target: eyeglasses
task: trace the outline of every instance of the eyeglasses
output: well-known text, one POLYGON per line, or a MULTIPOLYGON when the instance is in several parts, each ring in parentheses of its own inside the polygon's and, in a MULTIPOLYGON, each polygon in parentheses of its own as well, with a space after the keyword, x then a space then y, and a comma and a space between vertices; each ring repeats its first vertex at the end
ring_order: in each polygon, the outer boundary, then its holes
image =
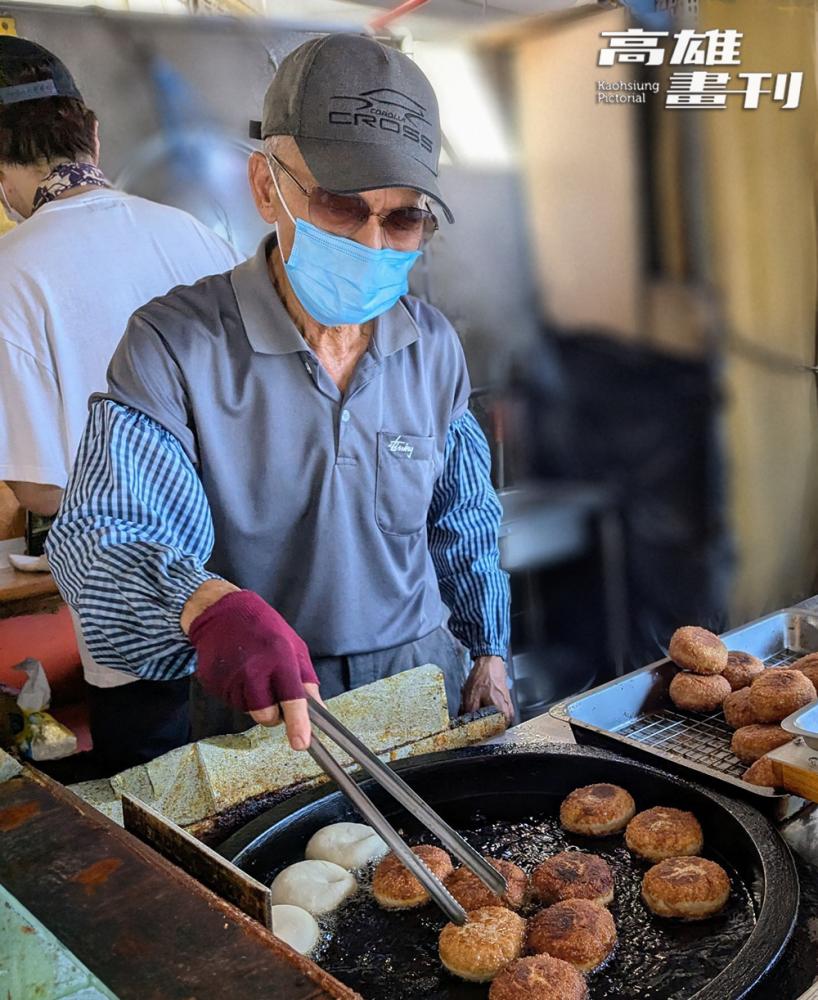
POLYGON ((395 209, 385 215, 373 212, 364 198, 356 194, 349 195, 332 193, 318 186, 308 190, 275 155, 267 154, 280 167, 307 198, 309 221, 318 227, 344 237, 351 237, 363 227, 373 214, 380 220, 385 241, 388 247, 395 250, 415 251, 424 246, 439 227, 435 214, 426 209, 408 206, 395 209))

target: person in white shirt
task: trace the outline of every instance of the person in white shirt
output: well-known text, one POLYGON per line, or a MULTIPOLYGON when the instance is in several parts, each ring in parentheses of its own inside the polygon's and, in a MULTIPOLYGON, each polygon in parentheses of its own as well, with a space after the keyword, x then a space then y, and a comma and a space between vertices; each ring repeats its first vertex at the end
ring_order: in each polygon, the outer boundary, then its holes
MULTIPOLYGON (((13 36, 0 36, 0 195, 6 212, 25 220, 0 240, 0 480, 6 481, 23 507, 42 515, 56 514, 86 421, 90 394, 106 389, 106 368, 134 310, 171 289, 232 268, 242 259, 229 244, 185 212, 114 190, 99 168, 98 122, 94 112, 87 108, 67 68, 57 57, 34 42, 13 36)), ((97 691, 139 681, 95 664, 78 636, 86 678, 97 691)), ((169 745, 185 741, 187 732, 184 713, 171 711, 167 735, 169 745)), ((92 735, 99 744, 107 737, 94 729, 94 703, 92 698, 92 735)), ((160 693, 152 686, 154 705, 160 693)))
POLYGON ((105 388, 107 365, 132 313, 143 304, 179 285, 230 269, 242 259, 219 236, 182 211, 113 190, 98 169, 97 118, 85 106, 67 69, 47 50, 24 39, 4 35, 0 39, 0 193, 9 208, 28 221, 5 236, 0 248, 0 478, 7 481, 24 507, 41 514, 55 514, 86 419, 89 394, 105 388))

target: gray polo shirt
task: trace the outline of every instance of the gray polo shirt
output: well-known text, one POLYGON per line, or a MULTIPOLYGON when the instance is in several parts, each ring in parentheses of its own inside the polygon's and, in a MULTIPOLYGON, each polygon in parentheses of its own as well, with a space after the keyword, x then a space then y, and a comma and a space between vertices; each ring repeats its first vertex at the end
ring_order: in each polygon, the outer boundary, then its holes
POLYGON ((417 640, 441 625, 449 615, 442 602, 427 543, 426 520, 435 482, 442 471, 447 428, 468 407, 469 383, 462 347, 450 323, 433 307, 408 295, 375 321, 374 335, 343 395, 292 322, 270 280, 266 257, 276 244, 274 236, 264 241, 255 256, 226 274, 209 277, 148 303, 134 315, 110 365, 108 397, 141 411, 169 430, 180 442, 199 473, 213 516, 216 544, 207 568, 240 586, 258 592, 284 616, 317 657, 374 651, 417 640))

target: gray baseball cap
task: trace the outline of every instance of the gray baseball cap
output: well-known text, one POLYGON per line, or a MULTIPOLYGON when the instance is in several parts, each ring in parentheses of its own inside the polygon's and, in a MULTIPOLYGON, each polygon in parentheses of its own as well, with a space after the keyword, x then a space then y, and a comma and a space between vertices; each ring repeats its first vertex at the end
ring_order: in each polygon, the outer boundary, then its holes
POLYGON ((250 122, 250 136, 259 140, 274 135, 291 135, 319 186, 338 194, 393 187, 407 187, 426 194, 440 205, 449 222, 455 221, 438 188, 440 130, 437 100, 429 81, 413 61, 404 54, 363 35, 339 33, 311 39, 286 55, 266 93, 261 122, 250 122))

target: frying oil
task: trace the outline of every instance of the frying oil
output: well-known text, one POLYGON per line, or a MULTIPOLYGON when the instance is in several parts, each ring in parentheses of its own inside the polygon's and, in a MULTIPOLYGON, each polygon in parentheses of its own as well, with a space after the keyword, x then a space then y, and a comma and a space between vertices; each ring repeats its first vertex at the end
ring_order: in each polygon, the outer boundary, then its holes
MULTIPOLYGON (((636 859, 625 847, 621 836, 594 840, 574 837, 561 829, 555 815, 530 816, 518 821, 491 820, 477 813, 457 825, 459 831, 481 854, 514 862, 529 874, 544 858, 564 850, 581 849, 601 855, 613 868, 617 895, 610 908, 617 926, 618 942, 611 959, 589 977, 591 1000, 687 1000, 720 973, 737 953, 754 928, 755 912, 752 897, 733 869, 720 857, 704 852, 728 870, 734 888, 726 910, 714 918, 694 924, 655 918, 640 900, 641 879, 649 865, 636 859)), ((378 906, 371 892, 372 865, 358 873, 360 891, 321 923, 323 937, 314 958, 324 968, 368 1000, 486 1000, 489 986, 465 983, 452 976, 442 967, 437 952, 437 938, 446 920, 432 904, 410 911, 385 911, 378 906)), ((405 839, 411 844, 436 843, 433 837, 408 833, 405 839)), ((540 907, 536 904, 522 915, 528 916, 540 907)))

